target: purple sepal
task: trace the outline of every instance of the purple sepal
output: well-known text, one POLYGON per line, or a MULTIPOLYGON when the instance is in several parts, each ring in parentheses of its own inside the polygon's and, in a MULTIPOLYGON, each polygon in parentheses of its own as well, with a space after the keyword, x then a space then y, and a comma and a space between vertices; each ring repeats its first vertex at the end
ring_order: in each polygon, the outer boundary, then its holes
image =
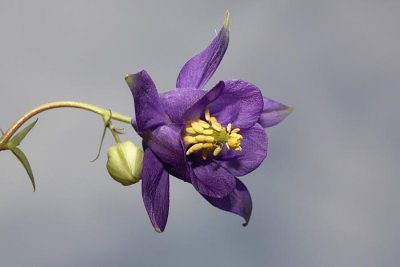
POLYGON ((153 226, 157 232, 163 232, 167 223, 169 208, 169 173, 164 169, 163 164, 159 161, 150 148, 146 148, 144 157, 142 175, 142 195, 145 207, 153 226))
POLYGON ((218 67, 227 49, 229 41, 229 32, 228 25, 224 25, 208 47, 204 50, 190 59, 182 68, 177 79, 176 86, 178 88, 197 88, 202 89, 214 73, 218 67))
POLYGON ((225 211, 231 212, 236 214, 244 218, 245 222, 242 226, 246 226, 249 222, 251 216, 252 208, 252 203, 251 196, 248 190, 242 182, 238 179, 236 179, 236 186, 234 190, 230 194, 223 198, 215 198, 203 195, 206 200, 215 207, 216 207, 225 211))
POLYGON ((264 97, 263 98, 263 110, 259 119, 258 123, 265 128, 271 127, 276 125, 285 119, 293 110, 294 109, 283 104, 268 98, 264 97))
POLYGON ((147 131, 155 129, 158 126, 165 124, 168 120, 168 118, 161 106, 159 96, 156 87, 154 83, 146 71, 142 70, 141 72, 135 74, 127 75, 125 78, 126 81, 131 90, 132 94, 134 98, 136 119, 136 124, 139 135, 147 131))

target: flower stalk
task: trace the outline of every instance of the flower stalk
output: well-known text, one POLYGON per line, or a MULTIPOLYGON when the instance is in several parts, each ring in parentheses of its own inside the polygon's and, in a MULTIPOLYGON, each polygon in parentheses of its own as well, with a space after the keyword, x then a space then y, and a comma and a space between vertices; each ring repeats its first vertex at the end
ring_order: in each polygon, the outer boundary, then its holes
POLYGON ((62 108, 76 108, 85 110, 101 115, 105 123, 111 119, 129 124, 131 124, 131 118, 127 116, 115 112, 111 112, 107 109, 84 103, 80 102, 70 101, 58 101, 44 104, 37 107, 31 110, 19 118, 3 135, 0 140, 0 150, 4 150, 5 146, 12 137, 23 124, 36 115, 40 113, 51 109, 62 108))

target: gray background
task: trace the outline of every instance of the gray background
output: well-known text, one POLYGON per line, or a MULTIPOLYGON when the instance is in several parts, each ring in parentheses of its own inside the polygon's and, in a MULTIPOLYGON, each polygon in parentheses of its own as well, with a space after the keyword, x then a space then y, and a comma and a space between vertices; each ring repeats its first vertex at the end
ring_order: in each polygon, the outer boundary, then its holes
MULTIPOLYGON (((98 162, 90 163, 96 153, 102 129, 102 119, 92 114, 77 110, 58 110, 40 115, 39 123, 21 147, 31 160, 38 186, 34 194, 24 170, 9 152, 0 153, 0 266, 306 266, 400 266, 400 222, 399 137, 400 1, 88 1, 32 1, 0 0, 0 127, 6 128, 23 113, 42 103, 58 100, 77 100, 99 105, 129 115, 133 112, 132 98, 123 78, 125 74, 147 69, 161 91, 171 89, 182 65, 193 55, 205 47, 214 36, 214 30, 221 27, 225 10, 231 11, 231 43, 225 58, 208 87, 220 79, 241 78, 257 83, 265 95, 294 107, 295 111, 284 123, 268 130, 270 139, 269 156, 260 168, 243 179, 252 193, 254 205, 252 220, 247 228, 241 227, 241 218, 213 208, 188 184, 172 178, 170 215, 165 234, 155 234, 141 201, 140 184, 124 188, 106 175, 104 150, 98 162)), ((129 126, 119 125, 128 129, 125 138, 140 141, 129 126)), ((112 138, 108 135, 105 146, 112 145, 112 138)))

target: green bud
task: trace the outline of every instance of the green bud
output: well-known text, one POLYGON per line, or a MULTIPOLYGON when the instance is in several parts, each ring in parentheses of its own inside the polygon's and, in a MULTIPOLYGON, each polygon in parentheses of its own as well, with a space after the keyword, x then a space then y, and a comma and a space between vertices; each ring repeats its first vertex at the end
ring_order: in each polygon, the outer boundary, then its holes
POLYGON ((107 169, 112 178, 118 182, 124 185, 130 185, 136 183, 140 180, 141 176, 143 162, 144 152, 136 146, 133 142, 129 141, 124 141, 126 142, 119 143, 109 148, 108 152, 107 169))

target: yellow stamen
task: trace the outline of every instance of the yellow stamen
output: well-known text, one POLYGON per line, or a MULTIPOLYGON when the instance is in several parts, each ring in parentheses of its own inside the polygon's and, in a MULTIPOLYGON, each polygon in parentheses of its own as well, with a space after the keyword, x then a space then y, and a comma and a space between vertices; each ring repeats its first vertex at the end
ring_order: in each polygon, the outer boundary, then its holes
POLYGON ((186 155, 188 156, 193 153, 201 150, 201 156, 205 161, 210 153, 216 158, 222 151, 224 143, 228 150, 242 151, 241 141, 244 137, 237 132, 241 131, 238 127, 233 129, 232 123, 228 123, 225 128, 218 121, 216 117, 210 117, 210 109, 205 109, 204 120, 191 121, 185 131, 183 139, 187 148, 186 155))
POLYGON ((188 134, 196 134, 196 132, 193 128, 189 127, 185 129, 188 134))
POLYGON ((203 143, 202 146, 202 148, 212 148, 213 146, 213 144, 207 143, 203 143))
POLYGON ((192 136, 184 136, 184 138, 183 138, 185 143, 188 144, 192 144, 197 143, 196 138, 192 136))
POLYGON ((209 128, 210 126, 207 122, 202 120, 198 120, 197 123, 202 127, 205 129, 209 128))
POLYGON ((230 122, 227 126, 227 128, 226 128, 228 133, 230 133, 232 129, 232 125, 230 122))
POLYGON ((200 126, 200 124, 196 122, 192 122, 191 125, 195 132, 200 133, 202 133, 204 130, 204 128, 200 126))
POLYGON ((215 141, 215 138, 212 136, 205 136, 205 140, 206 142, 211 143, 215 141))
POLYGON ((205 111, 205 119, 208 121, 210 121, 210 111, 211 110, 207 109, 205 111))
POLYGON ((213 129, 205 129, 203 132, 203 134, 207 135, 211 135, 215 132, 214 131, 213 129))
POLYGON ((215 117, 211 117, 210 121, 212 126, 212 128, 213 128, 217 131, 221 131, 222 126, 221 125, 217 120, 215 117))
POLYGON ((203 135, 198 135, 194 137, 197 142, 204 142, 205 140, 205 136, 203 135))
POLYGON ((197 142, 205 142, 210 143, 214 142, 214 137, 212 136, 198 135, 194 137, 197 142))
POLYGON ((196 143, 187 150, 186 155, 189 155, 194 152, 202 149, 202 145, 204 144, 201 143, 196 143))
POLYGON ((219 155, 222 150, 223 149, 219 146, 218 146, 214 149, 213 154, 214 158, 215 157, 219 155))

